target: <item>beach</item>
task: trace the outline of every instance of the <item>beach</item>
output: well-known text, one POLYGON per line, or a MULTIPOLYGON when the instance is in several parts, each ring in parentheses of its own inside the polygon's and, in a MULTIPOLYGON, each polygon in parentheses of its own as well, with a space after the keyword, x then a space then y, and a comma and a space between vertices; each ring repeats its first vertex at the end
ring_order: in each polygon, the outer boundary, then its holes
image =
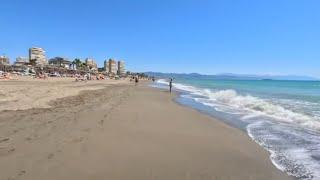
POLYGON ((82 82, 73 82, 73 80, 29 80, 0 81, 0 111, 0 179, 50 180, 63 179, 69 180, 106 179, 134 179, 138 180, 163 179, 192 179, 281 180, 292 179, 275 167, 270 160, 268 152, 257 144, 244 132, 228 125, 219 120, 201 113, 193 109, 179 105, 174 101, 175 95, 164 90, 152 88, 146 82, 136 86, 127 80, 113 80, 82 82))

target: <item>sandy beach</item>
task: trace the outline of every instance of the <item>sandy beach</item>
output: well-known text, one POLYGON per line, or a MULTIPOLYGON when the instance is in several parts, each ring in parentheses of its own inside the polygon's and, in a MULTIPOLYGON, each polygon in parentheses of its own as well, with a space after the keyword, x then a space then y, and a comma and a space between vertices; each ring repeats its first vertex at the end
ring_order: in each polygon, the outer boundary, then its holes
POLYGON ((0 179, 9 180, 17 179, 32 180, 76 180, 99 179, 132 180, 170 179, 175 180, 181 179, 258 180, 281 180, 292 179, 274 167, 269 158, 269 154, 247 136, 244 132, 226 125, 220 121, 189 108, 181 106, 173 101, 174 94, 170 95, 167 91, 151 88, 145 84, 136 86, 125 80, 121 81, 111 81, 74 82, 70 80, 32 80, 0 81, 0 179))
POLYGON ((30 77, 25 77, 21 76, 14 80, 7 81, 5 80, 0 81, 0 111, 5 110, 20 110, 34 108, 50 108, 50 101, 65 97, 70 96, 78 95, 81 91, 88 90, 93 90, 102 89, 109 85, 116 84, 129 83, 125 80, 118 80, 98 81, 76 82, 74 78, 49 78, 44 80, 42 79, 34 79, 30 77))

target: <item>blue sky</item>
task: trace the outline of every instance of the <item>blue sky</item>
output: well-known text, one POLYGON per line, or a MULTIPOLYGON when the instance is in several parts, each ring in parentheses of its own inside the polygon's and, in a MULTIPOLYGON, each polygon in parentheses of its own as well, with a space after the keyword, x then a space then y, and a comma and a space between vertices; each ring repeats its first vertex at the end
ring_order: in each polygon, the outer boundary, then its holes
POLYGON ((48 57, 61 56, 72 58, 78 57, 82 58, 91 57, 97 60, 101 67, 105 58, 125 59, 128 70, 137 71, 187 72, 195 72, 207 74, 227 73, 256 74, 290 74, 309 75, 320 77, 320 1, 315 0, 194 0, 78 0, 1 0, 0 13, 1 28, 0 33, 0 54, 6 54, 13 60, 18 56, 27 56, 28 48, 32 46, 39 46, 45 48, 48 57))

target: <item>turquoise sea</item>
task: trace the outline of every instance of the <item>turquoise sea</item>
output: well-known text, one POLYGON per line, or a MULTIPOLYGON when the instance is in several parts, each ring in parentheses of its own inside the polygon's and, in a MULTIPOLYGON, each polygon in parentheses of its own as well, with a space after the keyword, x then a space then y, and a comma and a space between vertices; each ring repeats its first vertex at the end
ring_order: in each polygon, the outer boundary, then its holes
MULTIPOLYGON (((176 101, 181 104, 194 108, 202 112, 213 116, 233 126, 241 129, 247 133, 254 141, 270 152, 270 159, 276 167, 285 172, 300 179, 320 179, 320 81, 293 81, 259 80, 224 80, 197 78, 189 77, 191 78, 180 78, 174 79, 173 87, 175 91, 179 92, 179 96, 176 101)), ((161 88, 167 88, 168 84, 168 79, 159 79, 154 86, 161 88)))

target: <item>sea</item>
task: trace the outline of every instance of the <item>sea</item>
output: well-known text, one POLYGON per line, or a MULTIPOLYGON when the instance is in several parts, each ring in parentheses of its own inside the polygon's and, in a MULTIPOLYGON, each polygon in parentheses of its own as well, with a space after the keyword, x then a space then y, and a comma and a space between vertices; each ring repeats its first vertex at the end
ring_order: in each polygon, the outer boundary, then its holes
MULTIPOLYGON (((186 77, 174 79, 173 84, 174 91, 178 92, 179 96, 175 99, 179 104, 191 107, 201 112, 212 116, 232 126, 240 129, 247 133, 250 138, 265 149, 270 152, 270 159, 275 166, 282 171, 301 180, 320 180, 320 81, 296 81, 274 80, 226 80, 186 77)), ((159 88, 168 88, 168 79, 159 79, 151 86, 159 88)))

